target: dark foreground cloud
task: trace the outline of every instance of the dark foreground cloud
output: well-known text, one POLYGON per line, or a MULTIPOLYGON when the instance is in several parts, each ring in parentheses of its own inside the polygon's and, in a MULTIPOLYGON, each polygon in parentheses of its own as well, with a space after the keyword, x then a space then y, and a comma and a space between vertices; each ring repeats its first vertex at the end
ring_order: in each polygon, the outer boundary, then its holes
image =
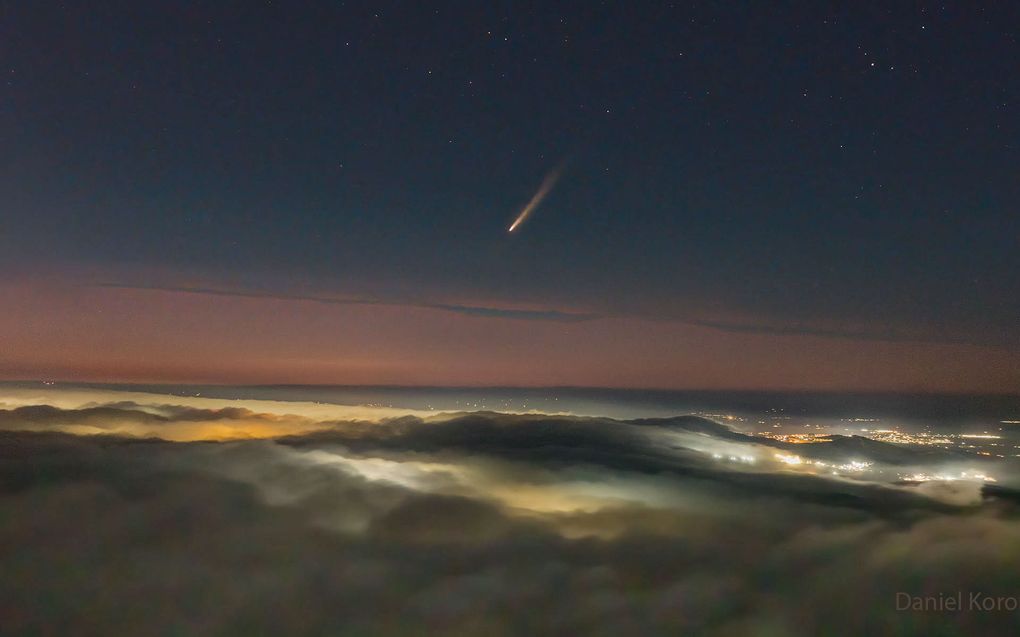
MULTIPOLYGON (((151 437, 162 428, 275 422, 282 414, 126 402, 71 409, 37 406, 0 412, 0 624, 5 634, 146 635, 184 634, 559 635, 565 634, 854 635, 1013 635, 1020 611, 897 612, 897 592, 930 596, 978 593, 988 598, 1020 596, 1020 515, 1009 498, 957 497, 882 480, 825 475, 774 460, 792 451, 705 420, 689 418, 630 422, 531 415, 467 414, 441 418, 302 422, 310 433, 218 442, 151 437), (145 436, 67 434, 67 422, 95 427, 112 420, 126 427, 145 422, 145 436)), ((938 463, 951 460, 895 456, 894 461, 938 463)))

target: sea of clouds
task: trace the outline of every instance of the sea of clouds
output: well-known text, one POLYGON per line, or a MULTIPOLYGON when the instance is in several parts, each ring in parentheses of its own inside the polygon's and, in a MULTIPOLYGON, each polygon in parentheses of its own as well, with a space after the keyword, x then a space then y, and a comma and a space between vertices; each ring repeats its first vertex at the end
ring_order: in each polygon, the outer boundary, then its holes
MULTIPOLYGON (((897 593, 928 597, 976 591, 995 597, 1020 594, 1020 517, 1008 461, 995 464, 1001 488, 992 495, 977 482, 899 484, 792 466, 776 458, 790 448, 694 416, 629 421, 544 414, 404 414, 252 401, 241 406, 166 396, 23 395, 0 397, 0 634, 31 635, 423 635, 979 635, 1016 634, 1018 611, 918 611, 897 609, 897 593)), ((873 453, 879 463, 933 471, 962 462, 958 457, 888 447, 864 447, 855 441, 854 453, 873 453)), ((813 444, 820 459, 839 447, 813 444)))

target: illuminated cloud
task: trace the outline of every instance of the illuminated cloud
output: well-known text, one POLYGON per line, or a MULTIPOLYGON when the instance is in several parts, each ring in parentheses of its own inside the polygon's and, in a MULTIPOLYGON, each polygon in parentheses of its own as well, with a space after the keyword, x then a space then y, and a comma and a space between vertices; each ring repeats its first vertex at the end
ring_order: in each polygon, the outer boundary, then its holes
MULTIPOLYGON (((931 633, 998 634, 1013 624, 1011 614, 906 614, 894 611, 896 591, 982 590, 990 594, 1013 594, 1020 557, 1020 517, 1008 498, 991 498, 973 481, 907 486, 814 470, 829 454, 876 452, 873 464, 939 472, 949 465, 948 455, 877 454, 888 445, 801 444, 762 439, 695 416, 628 421, 541 414, 398 414, 383 410, 374 417, 343 419, 343 406, 251 400, 232 408, 204 398, 102 391, 40 392, 62 406, 38 403, 24 390, 0 396, 0 544, 18 548, 0 560, 0 616, 13 634, 49 631, 106 634, 275 632, 308 636, 330 632, 500 634, 733 634, 834 635, 931 633)), ((1003 490, 1018 483, 1016 471, 1000 475, 1003 490)))

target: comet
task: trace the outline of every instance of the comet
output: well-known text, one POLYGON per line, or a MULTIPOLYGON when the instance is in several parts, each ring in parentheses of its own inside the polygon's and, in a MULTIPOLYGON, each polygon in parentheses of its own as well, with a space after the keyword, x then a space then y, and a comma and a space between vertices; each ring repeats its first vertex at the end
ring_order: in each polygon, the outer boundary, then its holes
POLYGON ((524 207, 508 229, 508 233, 514 232, 531 214, 542 202, 555 185, 561 175, 563 168, 563 164, 560 164, 549 173, 542 182, 538 190, 524 207))

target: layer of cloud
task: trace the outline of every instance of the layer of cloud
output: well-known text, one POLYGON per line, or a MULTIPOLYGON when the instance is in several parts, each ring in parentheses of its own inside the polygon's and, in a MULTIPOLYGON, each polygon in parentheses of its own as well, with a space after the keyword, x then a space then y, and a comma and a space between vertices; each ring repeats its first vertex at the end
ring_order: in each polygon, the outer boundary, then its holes
MULTIPOLYGON (((434 418, 322 419, 247 408, 198 408, 165 396, 158 402, 122 401, 70 408, 25 404, 0 411, 0 607, 5 634, 153 635, 158 634, 710 634, 714 635, 1011 634, 1017 611, 942 613, 896 611, 896 593, 1018 595, 1016 574, 1020 561, 1020 517, 1012 499, 983 494, 977 484, 911 486, 813 471, 809 462, 791 468, 774 457, 792 453, 784 444, 752 437, 695 417, 634 421, 538 415, 454 414, 434 418), (252 427, 254 422, 277 428, 257 439, 210 442, 182 435, 191 427, 252 427)), ((941 465, 959 458, 891 453, 882 462, 890 466, 941 465)), ((1002 474, 1005 494, 1014 477, 1002 474)))

